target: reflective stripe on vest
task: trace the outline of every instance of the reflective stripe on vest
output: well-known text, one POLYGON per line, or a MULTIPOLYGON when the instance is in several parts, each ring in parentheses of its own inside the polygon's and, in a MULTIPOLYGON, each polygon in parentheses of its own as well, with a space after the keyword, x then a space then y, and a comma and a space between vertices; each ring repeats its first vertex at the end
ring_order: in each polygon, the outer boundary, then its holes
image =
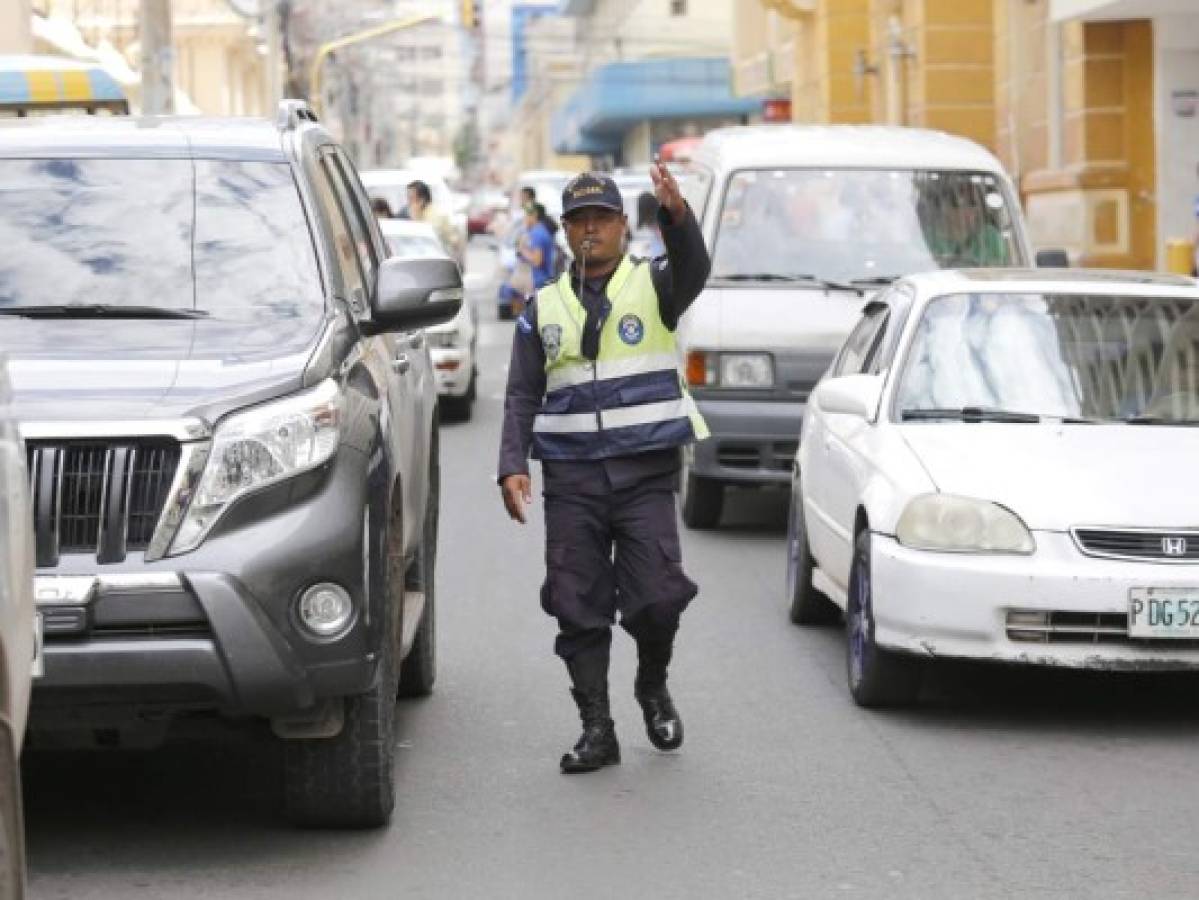
POLYGON ((661 321, 657 296, 648 267, 624 258, 609 281, 607 295, 612 307, 600 335, 598 359, 593 362, 582 355, 582 339, 586 313, 565 275, 538 292, 537 319, 546 356, 547 395, 534 422, 532 456, 543 459, 590 460, 679 446, 708 436, 707 428, 685 388, 679 369, 674 333, 661 321))

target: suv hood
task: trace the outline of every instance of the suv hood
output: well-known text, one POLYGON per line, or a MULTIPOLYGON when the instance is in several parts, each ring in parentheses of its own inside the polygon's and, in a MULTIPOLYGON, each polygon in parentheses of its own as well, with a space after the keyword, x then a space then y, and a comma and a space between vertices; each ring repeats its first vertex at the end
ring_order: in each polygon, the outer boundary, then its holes
POLYGON ((35 320, 0 317, 0 355, 7 359, 16 418, 23 421, 138 421, 195 416, 211 424, 232 410, 299 390, 318 337, 316 323, 276 321, 267 326, 246 322, 206 320, 35 320))
POLYGON ((1199 428, 1119 425, 1054 425, 938 422, 901 425, 901 432, 941 492, 995 501, 1017 513, 1030 529, 1061 531, 1080 526, 1119 526, 1153 528, 1199 527, 1199 515, 1194 498, 1199 492, 1199 473, 1193 463, 1199 452, 1199 428))

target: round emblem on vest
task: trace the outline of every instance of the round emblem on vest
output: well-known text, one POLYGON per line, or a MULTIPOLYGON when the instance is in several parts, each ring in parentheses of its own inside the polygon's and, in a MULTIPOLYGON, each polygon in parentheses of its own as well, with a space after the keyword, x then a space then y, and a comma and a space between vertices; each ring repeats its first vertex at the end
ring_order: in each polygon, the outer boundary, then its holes
POLYGON ((622 340, 629 345, 635 345, 641 342, 644 336, 644 326, 642 320, 637 316, 633 314, 627 314, 620 319, 618 327, 619 334, 622 340))
POLYGON ((542 326, 541 333, 541 337, 543 345, 547 358, 552 361, 558 357, 561 348, 562 326, 555 324, 542 326))

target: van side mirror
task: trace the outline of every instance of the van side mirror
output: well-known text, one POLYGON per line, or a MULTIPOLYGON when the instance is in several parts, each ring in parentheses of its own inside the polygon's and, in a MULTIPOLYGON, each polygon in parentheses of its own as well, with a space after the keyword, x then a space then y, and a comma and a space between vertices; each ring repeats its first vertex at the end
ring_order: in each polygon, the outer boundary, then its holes
POLYGON ((813 399, 819 409, 824 413, 851 415, 867 420, 874 420, 882 392, 883 376, 856 374, 827 378, 818 385, 813 394, 813 399))
POLYGON ((1070 263, 1069 258, 1067 253, 1064 249, 1056 248, 1040 249, 1036 253, 1035 259, 1037 268, 1070 268, 1070 263))
POLYGON ((372 331, 412 331, 448 322, 456 316, 463 302, 463 285, 458 264, 447 258, 409 258, 391 257, 382 261, 378 270, 371 306, 372 316, 370 326, 372 331))

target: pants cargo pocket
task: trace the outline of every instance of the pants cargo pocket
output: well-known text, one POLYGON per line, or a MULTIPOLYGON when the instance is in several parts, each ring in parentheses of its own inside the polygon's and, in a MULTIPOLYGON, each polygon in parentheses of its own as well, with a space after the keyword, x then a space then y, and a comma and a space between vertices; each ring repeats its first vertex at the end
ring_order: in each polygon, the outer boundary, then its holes
POLYGON ((698 586, 688 578, 683 569, 680 544, 677 534, 659 538, 658 543, 663 559, 663 576, 660 582, 660 595, 656 601, 669 605, 680 613, 698 592, 698 586))

